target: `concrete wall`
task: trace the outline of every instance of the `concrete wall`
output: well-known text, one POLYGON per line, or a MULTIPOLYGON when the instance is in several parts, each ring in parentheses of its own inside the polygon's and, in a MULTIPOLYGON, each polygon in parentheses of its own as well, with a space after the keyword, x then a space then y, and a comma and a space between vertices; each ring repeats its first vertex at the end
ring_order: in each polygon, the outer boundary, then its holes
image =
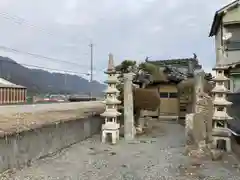
POLYGON ((43 104, 38 104, 20 105, 11 105, 1 106, 0 110, 0 114, 21 113, 31 113, 51 111, 73 110, 78 109, 83 109, 92 108, 98 106, 104 106, 104 103, 100 101, 88 101, 86 102, 80 102, 62 103, 43 104))
POLYGON ((18 168, 28 164, 35 160, 48 155, 56 152, 71 145, 87 138, 96 133, 100 132, 101 125, 103 121, 102 117, 97 116, 92 117, 87 117, 83 119, 66 121, 67 122, 51 125, 47 125, 44 127, 38 129, 34 129, 30 131, 26 131, 3 138, 0 138, 0 172, 9 169, 14 168, 18 168))

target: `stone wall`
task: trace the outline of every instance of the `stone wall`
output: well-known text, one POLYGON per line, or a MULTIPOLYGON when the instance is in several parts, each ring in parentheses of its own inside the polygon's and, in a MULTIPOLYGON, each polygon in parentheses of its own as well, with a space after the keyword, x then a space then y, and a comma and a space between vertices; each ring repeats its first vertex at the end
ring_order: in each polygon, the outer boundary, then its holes
POLYGON ((93 116, 77 120, 71 120, 57 124, 53 124, 44 126, 40 128, 34 129, 28 131, 24 131, 18 134, 13 134, 0 139, 0 172, 5 170, 14 168, 18 168, 42 157, 48 156, 49 154, 54 153, 60 150, 78 142, 87 138, 94 134, 99 132, 103 119, 98 116, 93 116))

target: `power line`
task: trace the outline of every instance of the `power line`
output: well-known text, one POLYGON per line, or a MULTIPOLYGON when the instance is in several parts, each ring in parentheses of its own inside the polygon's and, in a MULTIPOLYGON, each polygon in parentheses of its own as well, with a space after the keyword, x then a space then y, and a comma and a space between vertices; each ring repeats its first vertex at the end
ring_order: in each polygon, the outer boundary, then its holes
POLYGON ((89 76, 91 74, 87 73, 81 73, 74 71, 65 70, 52 68, 49 68, 41 66, 33 65, 22 63, 18 63, 14 61, 2 60, 0 60, 1 71, 2 69, 2 62, 7 63, 19 65, 30 67, 35 68, 39 68, 43 70, 43 69, 57 71, 61 71, 67 73, 72 73, 80 75, 85 75, 89 76))
MULTIPOLYGON (((5 12, 0 12, 0 15, 1 17, 11 21, 20 25, 22 25, 24 24, 30 27, 35 28, 38 30, 46 32, 49 35, 56 35, 52 33, 51 33, 45 29, 40 28, 37 26, 28 22, 27 20, 21 17, 14 15, 10 15, 9 13, 5 12)), ((24 52, 13 48, 11 48, 4 46, 0 46, 0 49, 7 50, 12 52, 24 54, 36 57, 36 58, 40 58, 52 61, 60 62, 70 64, 81 67, 85 66, 75 63, 64 60, 61 60, 56 58, 48 57, 41 55, 28 52, 24 52)), ((91 50, 91 65, 90 69, 91 73, 91 82, 93 78, 93 70, 103 72, 103 70, 95 69, 94 70, 92 60, 93 58, 93 44, 90 45, 92 45, 91 50)), ((90 40, 89 38, 86 39, 90 40)))
MULTIPOLYGON (((20 25, 25 25, 31 28, 33 28, 39 31, 41 31, 47 34, 48 35, 53 36, 57 36, 54 33, 42 28, 41 28, 38 26, 31 23, 25 19, 16 15, 12 15, 6 12, 0 12, 0 14, 1 18, 12 21, 14 23, 20 25)), ((86 40, 90 41, 90 38, 86 37, 83 38, 88 39, 86 40)))
MULTIPOLYGON (((5 51, 23 54, 35 57, 35 58, 39 58, 55 62, 59 62, 69 64, 80 67, 87 67, 86 65, 82 65, 77 63, 70 62, 68 61, 55 58, 49 57, 42 55, 29 52, 27 52, 23 51, 8 47, 0 45, 0 50, 1 48, 4 52, 5 51)), ((95 69, 95 70, 99 71, 96 69, 95 69)), ((98 70, 101 71, 103 70, 98 70)), ((90 67, 92 68, 92 66, 90 67)), ((90 70, 92 71, 92 69, 90 70)))
POLYGON ((48 31, 44 29, 30 23, 24 19, 20 17, 14 15, 10 15, 9 13, 4 12, 0 12, 0 14, 1 18, 5 18, 4 19, 12 21, 12 22, 17 24, 20 25, 25 25, 31 28, 34 28, 40 31, 42 31, 49 35, 51 35, 51 36, 55 34, 51 33, 48 31))

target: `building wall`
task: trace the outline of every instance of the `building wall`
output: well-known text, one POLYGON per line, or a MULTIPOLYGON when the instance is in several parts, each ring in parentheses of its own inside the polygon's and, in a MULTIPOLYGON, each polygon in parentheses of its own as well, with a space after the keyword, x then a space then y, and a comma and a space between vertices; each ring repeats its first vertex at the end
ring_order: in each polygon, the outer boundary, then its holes
POLYGON ((231 74, 230 77, 230 91, 234 93, 236 92, 240 92, 239 89, 240 91, 240 73, 236 74, 238 73, 234 74, 231 74))
POLYGON ((158 110, 154 112, 150 111, 148 113, 149 116, 178 116, 179 114, 179 101, 177 85, 175 84, 165 84, 166 83, 157 85, 155 85, 147 88, 150 89, 155 89, 159 92, 160 100, 160 105, 158 110))
POLYGON ((227 13, 223 16, 222 23, 219 28, 219 29, 215 37, 215 42, 216 56, 216 60, 218 63, 220 59, 226 59, 222 62, 225 64, 229 64, 233 63, 240 62, 240 24, 235 24, 230 25, 229 23, 234 22, 240 22, 240 7, 227 11, 227 13), (228 56, 224 58, 221 51, 220 52, 220 48, 222 44, 222 37, 224 32, 230 32, 232 33, 232 37, 229 40, 230 44, 228 46, 227 55, 228 56), (234 49, 230 47, 239 47, 234 49))
POLYGON ((217 33, 215 37, 215 44, 216 58, 216 62, 218 63, 220 59, 221 55, 220 48, 222 44, 221 40, 222 38, 222 28, 220 24, 220 28, 219 28, 217 33))
POLYGON ((168 84, 166 85, 159 86, 160 102, 160 115, 173 115, 178 116, 179 112, 179 102, 177 86, 175 84, 173 85, 168 84))
POLYGON ((223 22, 225 23, 237 21, 240 21, 240 8, 238 5, 238 8, 234 8, 228 11, 227 12, 223 17, 223 22))

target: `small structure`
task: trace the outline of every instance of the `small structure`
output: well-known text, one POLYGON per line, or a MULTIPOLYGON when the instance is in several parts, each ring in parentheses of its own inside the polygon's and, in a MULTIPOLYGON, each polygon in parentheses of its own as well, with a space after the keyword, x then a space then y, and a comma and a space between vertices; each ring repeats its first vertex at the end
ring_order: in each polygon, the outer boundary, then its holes
POLYGON ((213 144, 214 148, 219 149, 223 149, 230 153, 231 149, 231 141, 230 136, 231 138, 231 133, 228 128, 227 126, 227 122, 233 118, 229 116, 227 112, 227 107, 232 104, 232 103, 226 100, 226 96, 229 91, 225 86, 225 82, 229 80, 224 74, 225 67, 218 65, 213 69, 216 70, 216 77, 212 80, 214 80, 216 84, 212 91, 214 98, 213 103, 214 107, 214 111, 212 120, 213 124, 212 135, 213 144))
POLYGON ((0 78, 0 104, 2 105, 6 104, 10 104, 25 103, 26 101, 27 92, 27 88, 23 86, 17 85, 6 80, 2 78, 0 78))
MULTIPOLYGON (((151 75, 147 75, 144 77, 141 75, 136 76, 136 81, 135 79, 134 84, 138 84, 139 86, 149 90, 154 91, 158 94, 159 98, 152 99, 150 100, 149 98, 149 102, 151 102, 154 104, 159 104, 155 111, 151 111, 148 107, 148 113, 147 111, 148 116, 157 117, 161 118, 164 117, 176 119, 178 118, 179 108, 179 101, 178 94, 177 85, 180 81, 184 79, 183 77, 179 77, 172 75, 172 69, 167 67, 163 67, 156 65, 151 62, 145 62, 146 69, 151 69, 151 75), (157 101, 159 102, 154 102, 157 101)), ((136 93, 136 97, 138 103, 135 105, 139 107, 141 100, 144 104, 145 102, 144 92, 142 93, 136 93)))
POLYGON ((116 88, 116 84, 118 83, 117 73, 115 69, 113 59, 113 55, 109 53, 109 57, 108 68, 106 72, 104 72, 108 75, 108 79, 104 82, 108 84, 108 86, 106 92, 106 98, 105 102, 106 106, 106 110, 105 111, 101 116, 105 117, 105 122, 102 126, 102 142, 106 142, 106 138, 110 135, 112 143, 115 144, 116 142, 119 138, 119 131, 120 125, 117 120, 117 117, 121 115, 122 114, 118 112, 118 107, 116 106, 122 102, 117 99, 119 92, 120 91, 116 88))
MULTIPOLYGON (((151 66, 150 81, 146 86, 147 89, 151 89, 157 91, 160 97, 160 105, 157 111, 151 112, 151 116, 158 116, 159 118, 163 118, 178 119, 181 114, 181 111, 186 109, 188 104, 189 104, 189 100, 184 99, 186 94, 191 94, 191 88, 187 87, 186 89, 182 88, 180 89, 184 89, 185 94, 179 91, 178 84, 182 81, 190 78, 194 76, 194 71, 201 69, 201 66, 198 61, 196 54, 195 53, 193 58, 173 59, 152 61, 146 60, 146 66, 151 66)), ((185 83, 181 85, 185 88, 185 83)), ((185 112, 183 117, 185 118, 185 112)))

